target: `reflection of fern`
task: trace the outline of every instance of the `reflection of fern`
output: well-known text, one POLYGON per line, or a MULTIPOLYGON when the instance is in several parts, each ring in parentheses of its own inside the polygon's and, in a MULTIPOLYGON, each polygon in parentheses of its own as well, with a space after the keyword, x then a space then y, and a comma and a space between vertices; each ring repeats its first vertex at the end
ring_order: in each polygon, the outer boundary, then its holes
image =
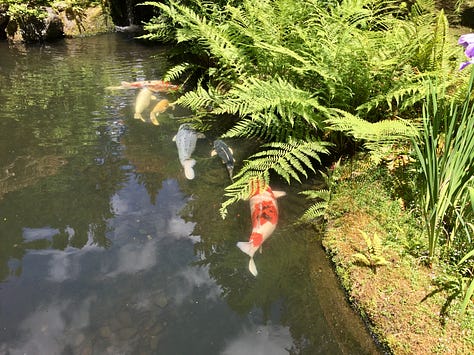
POLYGON ((374 273, 376 273, 376 268, 379 266, 387 265, 388 261, 382 256, 382 245, 380 237, 376 234, 373 235, 372 238, 363 231, 359 230, 365 241, 367 247, 366 250, 352 255, 354 262, 371 268, 374 273))
POLYGON ((262 146, 264 150, 253 155, 249 159, 244 162, 244 166, 234 178, 235 182, 226 188, 226 196, 230 198, 222 204, 221 210, 221 214, 224 218, 227 212, 227 207, 240 199, 248 198, 248 182, 253 178, 258 177, 269 183, 269 173, 272 170, 290 183, 292 178, 300 182, 300 175, 308 177, 307 170, 314 171, 312 160, 320 161, 319 154, 328 154, 328 143, 316 141, 310 142, 270 143, 262 146))

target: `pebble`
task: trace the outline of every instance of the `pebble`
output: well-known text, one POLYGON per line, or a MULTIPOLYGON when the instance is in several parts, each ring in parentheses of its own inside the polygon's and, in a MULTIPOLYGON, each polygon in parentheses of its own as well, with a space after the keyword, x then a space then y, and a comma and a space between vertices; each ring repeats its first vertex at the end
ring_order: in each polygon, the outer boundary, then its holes
POLYGON ((112 332, 108 326, 104 326, 99 329, 99 331, 100 335, 104 338, 110 338, 112 336, 112 332))

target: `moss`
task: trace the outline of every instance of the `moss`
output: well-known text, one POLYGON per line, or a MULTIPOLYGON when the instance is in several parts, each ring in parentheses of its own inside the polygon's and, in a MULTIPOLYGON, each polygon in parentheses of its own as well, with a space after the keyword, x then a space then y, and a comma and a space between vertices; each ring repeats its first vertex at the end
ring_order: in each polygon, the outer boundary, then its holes
POLYGON ((425 244, 420 223, 416 214, 404 209, 403 205, 393 198, 390 191, 390 176, 383 167, 370 167, 363 170, 352 168, 351 172, 344 171, 334 187, 334 193, 327 212, 327 223, 323 244, 327 252, 331 255, 337 273, 350 301, 366 320, 373 334, 394 354, 459 354, 474 353, 474 319, 471 313, 462 318, 457 314, 456 301, 449 305, 447 314, 443 313, 449 294, 446 290, 438 289, 434 281, 443 274, 443 266, 439 265, 428 268, 423 261, 425 244), (354 265, 352 256, 365 244, 360 231, 369 234, 377 233, 382 239, 382 255, 390 264, 376 268, 378 273, 373 273, 370 268, 354 265))

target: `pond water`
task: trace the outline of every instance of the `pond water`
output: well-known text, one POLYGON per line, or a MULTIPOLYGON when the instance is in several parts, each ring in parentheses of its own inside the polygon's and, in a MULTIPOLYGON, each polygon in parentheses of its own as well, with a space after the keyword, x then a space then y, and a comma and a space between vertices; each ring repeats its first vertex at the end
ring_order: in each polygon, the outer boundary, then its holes
MULTIPOLYGON (((287 195, 279 200, 281 215, 277 230, 255 259, 260 274, 255 278, 248 271, 248 257, 236 247, 236 241, 247 241, 251 228, 248 202, 243 201, 231 207, 225 221, 218 214, 225 186, 229 183, 227 172, 219 158, 210 156, 214 135, 199 140, 194 155, 197 161, 195 180, 185 180, 173 139, 182 118, 191 113, 179 107, 159 115, 160 126, 134 119, 134 106, 137 90, 105 90, 121 82, 160 78, 168 66, 167 59, 173 48, 145 45, 122 34, 110 34, 90 38, 68 39, 54 44, 25 46, 0 43, 0 354, 370 354, 380 353, 360 320, 347 304, 315 231, 291 224, 307 207, 307 202, 284 185, 287 195)), ((246 142, 227 141, 235 150, 238 167, 245 155, 246 142)), ((160 94, 173 102, 174 95, 160 94)))

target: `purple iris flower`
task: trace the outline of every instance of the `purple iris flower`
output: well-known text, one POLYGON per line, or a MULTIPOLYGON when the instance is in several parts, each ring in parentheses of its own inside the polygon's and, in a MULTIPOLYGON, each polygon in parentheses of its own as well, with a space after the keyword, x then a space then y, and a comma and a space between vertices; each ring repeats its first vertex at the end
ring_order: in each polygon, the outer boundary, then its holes
POLYGON ((469 59, 468 61, 461 63, 460 67, 460 71, 470 64, 474 64, 474 33, 468 33, 470 34, 461 35, 458 41, 458 44, 462 45, 465 49, 465 54, 469 59))

